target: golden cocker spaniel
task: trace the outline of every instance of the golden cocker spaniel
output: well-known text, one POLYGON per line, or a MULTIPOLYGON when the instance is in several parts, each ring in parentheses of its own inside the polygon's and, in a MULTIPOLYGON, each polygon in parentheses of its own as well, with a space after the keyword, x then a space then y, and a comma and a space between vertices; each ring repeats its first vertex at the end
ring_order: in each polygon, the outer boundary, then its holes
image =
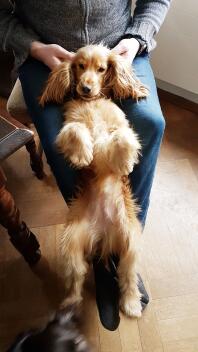
POLYGON ((115 254, 119 256, 118 273, 120 292, 120 306, 124 313, 130 316, 141 316, 140 294, 137 285, 136 267, 137 239, 141 231, 141 227, 137 217, 137 207, 132 197, 127 176, 131 173, 140 153, 140 144, 136 135, 122 111, 111 99, 130 98, 137 100, 148 96, 148 91, 134 75, 130 63, 104 46, 90 45, 78 50, 72 63, 64 62, 52 71, 40 100, 42 106, 48 102, 64 103, 64 98, 67 94, 72 92, 73 98, 64 104, 65 116, 64 124, 57 138, 57 146, 66 159, 76 168, 90 168, 93 172, 92 176, 88 177, 84 186, 70 205, 65 229, 62 236, 61 249, 64 260, 64 267, 65 281, 68 295, 64 304, 80 302, 82 298, 82 287, 88 268, 88 262, 92 256, 99 253, 101 260, 106 261, 110 254, 115 254))

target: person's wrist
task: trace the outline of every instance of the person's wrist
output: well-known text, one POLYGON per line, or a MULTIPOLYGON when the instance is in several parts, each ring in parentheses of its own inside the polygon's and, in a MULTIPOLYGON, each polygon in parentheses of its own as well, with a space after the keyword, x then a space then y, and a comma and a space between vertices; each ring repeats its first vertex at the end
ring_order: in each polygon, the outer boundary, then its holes
POLYGON ((139 42, 139 48, 136 55, 141 55, 141 53, 145 51, 147 47, 147 45, 145 41, 139 38, 134 38, 136 37, 132 38, 139 42))
POLYGON ((135 57, 138 53, 140 48, 140 42, 135 38, 131 38, 128 40, 130 40, 133 50, 133 51, 135 55, 135 57))
POLYGON ((132 43, 134 48, 138 50, 137 51, 139 50, 140 46, 140 42, 135 38, 131 38, 129 39, 131 43, 132 43))
POLYGON ((39 56, 40 49, 44 48, 47 45, 43 43, 38 41, 33 41, 30 46, 30 55, 35 58, 38 58, 39 56))

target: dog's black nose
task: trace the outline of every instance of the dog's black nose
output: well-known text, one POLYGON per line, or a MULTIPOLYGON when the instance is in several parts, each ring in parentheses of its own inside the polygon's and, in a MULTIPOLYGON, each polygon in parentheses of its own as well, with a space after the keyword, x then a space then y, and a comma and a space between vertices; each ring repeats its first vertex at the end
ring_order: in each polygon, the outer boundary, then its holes
POLYGON ((90 93, 91 90, 92 89, 86 86, 82 86, 82 89, 83 93, 87 94, 90 93))

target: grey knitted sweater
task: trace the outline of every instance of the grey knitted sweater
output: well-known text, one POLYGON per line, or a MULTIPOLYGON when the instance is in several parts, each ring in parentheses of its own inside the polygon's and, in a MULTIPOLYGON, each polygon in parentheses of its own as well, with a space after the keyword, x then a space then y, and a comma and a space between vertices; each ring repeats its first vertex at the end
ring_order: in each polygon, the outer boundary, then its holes
POLYGON ((90 43, 96 44, 102 42, 111 48, 117 44, 121 38, 128 37, 134 37, 138 38, 146 43, 148 52, 156 46, 154 36, 158 31, 164 19, 170 4, 171 0, 137 0, 135 10, 133 16, 131 14, 131 0, 35 0, 18 0, 14 1, 0 0, 0 46, 4 51, 11 50, 14 52, 16 66, 20 66, 28 55, 31 42, 35 40, 39 40, 45 43, 56 43, 71 51, 75 51, 80 47, 90 43))

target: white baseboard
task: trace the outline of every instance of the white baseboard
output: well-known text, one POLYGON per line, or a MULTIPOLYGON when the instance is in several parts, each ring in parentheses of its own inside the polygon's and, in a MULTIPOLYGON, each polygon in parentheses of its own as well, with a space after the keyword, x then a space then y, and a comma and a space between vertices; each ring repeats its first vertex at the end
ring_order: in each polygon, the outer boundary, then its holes
POLYGON ((182 88, 178 87, 166 82, 156 78, 157 87, 163 90, 179 96, 184 98, 197 104, 198 104, 198 94, 193 93, 182 88))

